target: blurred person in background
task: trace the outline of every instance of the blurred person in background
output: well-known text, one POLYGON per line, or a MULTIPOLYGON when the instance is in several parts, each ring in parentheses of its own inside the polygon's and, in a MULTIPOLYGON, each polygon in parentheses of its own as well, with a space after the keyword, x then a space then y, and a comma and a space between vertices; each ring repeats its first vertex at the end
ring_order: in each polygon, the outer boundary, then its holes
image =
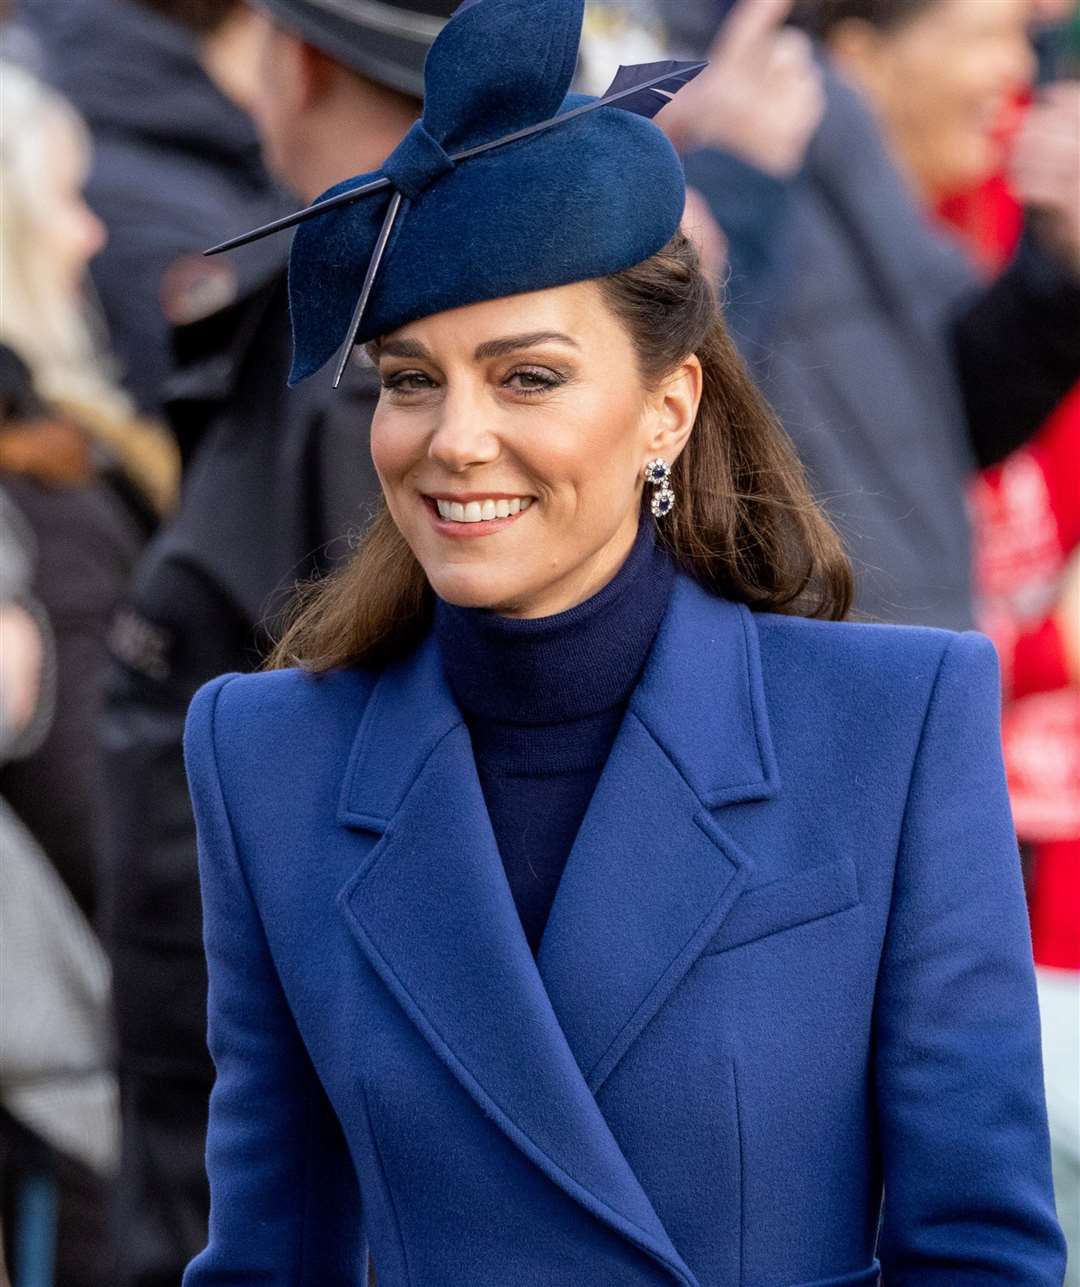
MULTIPOLYGON (((0 795, 0 1040, 0 1280, 51 1287, 113 1287, 113 1248, 108 1189, 118 1158, 118 1118, 108 1010, 108 964, 96 936, 48 858, 5 799, 0 795)), ((0 484, 0 766, 32 754, 45 738, 56 707, 56 649, 47 615, 32 593, 37 549, 33 531, 0 484)))
MULTIPOLYGON (((707 197, 690 185, 684 227, 694 240, 704 264, 724 286, 725 305, 744 351, 751 353, 769 330, 776 311, 775 286, 785 255, 788 188, 804 165, 806 151, 821 122, 825 106, 823 78, 806 35, 778 23, 791 4, 766 2, 752 10, 744 7, 745 20, 726 25, 714 44, 717 22, 731 5, 717 0, 589 0, 583 32, 580 77, 583 92, 603 93, 612 63, 632 64, 670 57, 696 57, 710 45, 712 163, 722 169, 722 181, 739 194, 723 208, 724 228, 717 226, 707 197)), ((672 107, 660 120, 680 145, 690 145, 692 135, 683 127, 689 115, 672 107)))
POLYGON ((42 43, 45 75, 77 106, 93 134, 94 158, 86 189, 88 203, 105 225, 110 239, 91 267, 125 385, 145 412, 160 413, 165 381, 173 368, 170 326, 220 309, 265 272, 267 256, 261 247, 252 247, 230 264, 202 259, 201 249, 236 227, 269 219, 287 207, 262 164, 258 142, 247 111, 253 91, 254 58, 244 46, 251 33, 243 0, 19 0, 19 11, 42 43))
MULTIPOLYGON (((660 118, 685 156, 688 179, 702 194, 730 244, 734 267, 738 242, 749 235, 756 253, 741 260, 752 269, 731 275, 729 306, 737 336, 789 432, 857 565, 857 608, 875 619, 963 628, 972 625, 971 544, 964 489, 978 466, 996 463, 1033 434, 1080 374, 1080 183, 1059 182, 1051 194, 1034 183, 1026 193, 1046 207, 1005 274, 985 288, 963 253, 927 217, 866 89, 850 86, 827 55, 819 67, 825 114, 805 149, 779 150, 771 166, 754 159, 746 140, 754 137, 762 84, 770 86, 773 100, 807 77, 811 51, 804 37, 785 28, 790 0, 743 0, 723 23, 710 51, 711 65, 660 118), (769 235, 755 237, 765 211, 769 235), (747 183, 747 165, 758 173, 747 183)), ((808 0, 800 19, 820 31, 826 0, 808 0)), ((1009 76, 1023 80, 1031 60, 1014 58, 1009 76)), ((967 6, 970 0, 924 0, 927 5, 967 6)), ((729 6, 708 3, 713 15, 729 6)))
MULTIPOLYGON (((205 1043, 206 985, 193 820, 182 759, 182 729, 191 695, 219 672, 256 669, 266 644, 264 621, 285 604, 282 592, 350 553, 349 529, 363 525, 377 485, 368 450, 368 426, 380 390, 377 375, 362 363, 352 363, 336 392, 327 373, 289 392, 284 386, 292 349, 287 297, 287 241, 271 237, 259 246, 276 257, 262 278, 245 281, 231 303, 176 330, 177 369, 168 386, 167 410, 186 462, 180 511, 144 554, 112 633, 113 664, 104 729, 110 791, 107 936, 114 970, 125 1135, 119 1196, 123 1287, 175 1284, 185 1263, 205 1244, 208 1201, 204 1154, 208 1096, 213 1074, 205 1043)), ((254 59, 245 76, 255 88, 250 104, 274 177, 309 200, 336 181, 380 162, 420 114, 423 56, 457 0, 423 0, 350 9, 302 0, 268 0, 245 11, 244 56, 254 59)), ((183 22, 188 3, 153 0, 155 8, 183 22)), ((218 238, 206 224, 200 246, 218 238)), ((242 219, 224 232, 244 231, 242 219)))
POLYGON ((115 381, 82 289, 88 263, 104 244, 104 229, 80 193, 89 157, 86 132, 70 106, 21 67, 5 64, 0 71, 0 180, 4 195, 4 216, 0 230, 0 278, 3 282, 3 307, 0 311, 0 482, 33 531, 39 549, 33 589, 51 618, 57 650, 57 704, 48 735, 34 753, 0 769, 0 790, 41 845, 87 917, 94 919, 103 799, 96 737, 108 624, 149 533, 174 502, 177 465, 173 440, 160 426, 138 419, 128 397, 115 381))
POLYGON ((5 205, 0 231, 0 487, 7 519, 0 543, 9 562, 21 545, 33 551, 23 561, 21 601, 12 591, 0 612, 3 747, 0 751, 3 943, 0 1079, 6 1254, 54 1267, 57 1285, 113 1287, 109 1183, 117 1149, 107 964, 91 927, 96 915, 103 795, 97 733, 108 624, 148 534, 173 504, 177 465, 173 440, 159 426, 137 419, 131 401, 116 381, 83 286, 88 262, 104 243, 104 229, 81 196, 89 156, 87 132, 70 106, 23 67, 0 63, 0 181, 5 205), (25 603, 33 600, 39 615, 28 618, 25 603))
MULTIPOLYGON (((1004 684, 1003 742, 1016 828, 1025 853, 1043 1026, 1044 1056, 1059 1215, 1072 1250, 1067 1284, 1080 1284, 1080 391, 1077 387, 1030 443, 975 479, 970 496, 974 524, 977 622, 999 646, 1004 684)), ((1028 6, 1014 4, 952 10, 927 4, 893 27, 871 27, 863 17, 840 23, 828 37, 838 57, 854 59, 855 74, 877 85, 882 120, 930 217, 936 214, 961 233, 974 259, 989 275, 1002 270, 1016 252, 1025 216, 1015 191, 1041 179, 1030 158, 1054 148, 1055 104, 1063 100, 1080 119, 1080 102, 1068 86, 1051 87, 1046 98, 1026 92, 1031 56, 1024 27, 1028 6), (941 23, 967 21, 964 54, 955 57, 955 41, 943 38, 941 23), (1018 146, 1025 174, 1014 176, 1009 154, 1018 146)), ((1029 9, 1038 21, 1043 68, 1069 67, 1069 21, 1077 18, 1073 0, 1040 0, 1029 9)))

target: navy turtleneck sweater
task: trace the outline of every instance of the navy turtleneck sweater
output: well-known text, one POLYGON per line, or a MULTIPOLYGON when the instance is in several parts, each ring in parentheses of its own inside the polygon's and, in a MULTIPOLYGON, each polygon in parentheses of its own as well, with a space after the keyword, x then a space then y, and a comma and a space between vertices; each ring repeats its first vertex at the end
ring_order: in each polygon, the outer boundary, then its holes
POLYGON ((447 678, 468 724, 482 788, 511 891, 532 952, 536 954, 562 872, 670 597, 675 571, 670 558, 654 543, 652 522, 643 521, 631 552, 615 577, 593 597, 565 612, 538 619, 507 618, 482 609, 464 609, 436 600, 435 629, 447 678))

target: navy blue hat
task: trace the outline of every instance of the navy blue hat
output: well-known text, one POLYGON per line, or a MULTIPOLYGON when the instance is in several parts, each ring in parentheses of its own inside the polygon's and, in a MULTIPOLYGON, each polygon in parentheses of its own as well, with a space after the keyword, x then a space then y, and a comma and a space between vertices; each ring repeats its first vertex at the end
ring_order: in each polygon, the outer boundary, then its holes
POLYGON ((290 254, 289 285, 294 347, 290 385, 318 371, 344 343, 339 373, 354 343, 362 343, 424 316, 469 304, 608 275, 647 259, 667 243, 679 226, 686 196, 681 161, 662 132, 649 119, 704 63, 660 63, 621 69, 605 96, 567 95, 576 64, 584 0, 465 0, 432 45, 426 61, 424 114, 376 173, 346 179, 306 209, 249 237, 300 222, 290 254))

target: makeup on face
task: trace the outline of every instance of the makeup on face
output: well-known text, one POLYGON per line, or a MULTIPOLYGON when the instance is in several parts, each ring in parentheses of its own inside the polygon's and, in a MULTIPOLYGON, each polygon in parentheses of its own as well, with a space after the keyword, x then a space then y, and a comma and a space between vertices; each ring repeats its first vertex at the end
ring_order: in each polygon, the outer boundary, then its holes
POLYGON ((564 586, 586 585, 618 567, 636 533, 641 495, 641 465, 647 453, 646 399, 629 335, 607 310, 593 283, 577 285, 469 306, 406 326, 370 349, 384 387, 373 423, 372 452, 392 515, 440 597, 470 605, 557 603, 564 586))

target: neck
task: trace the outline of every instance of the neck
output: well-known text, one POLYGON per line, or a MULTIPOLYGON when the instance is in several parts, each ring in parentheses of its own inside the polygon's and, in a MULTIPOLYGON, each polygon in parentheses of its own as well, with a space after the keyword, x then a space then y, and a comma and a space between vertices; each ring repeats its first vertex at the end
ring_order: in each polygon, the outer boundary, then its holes
POLYGON ((484 609, 462 608, 437 600, 435 626, 449 683, 465 713, 520 725, 554 724, 593 715, 623 704, 631 692, 665 610, 675 574, 670 558, 654 542, 652 521, 644 521, 628 556, 606 585, 589 598, 566 611, 539 618, 509 618, 484 609))

